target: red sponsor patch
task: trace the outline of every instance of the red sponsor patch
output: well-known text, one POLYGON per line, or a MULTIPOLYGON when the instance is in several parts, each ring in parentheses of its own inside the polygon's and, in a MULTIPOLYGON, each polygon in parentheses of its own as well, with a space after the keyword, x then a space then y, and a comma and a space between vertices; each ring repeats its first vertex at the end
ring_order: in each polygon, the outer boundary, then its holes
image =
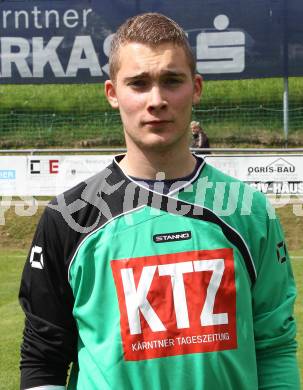
POLYGON ((194 251, 110 261, 116 286, 119 304, 121 331, 125 360, 141 360, 183 354, 207 352, 233 349, 237 348, 236 321, 236 298, 233 251, 229 248, 225 249, 194 251))

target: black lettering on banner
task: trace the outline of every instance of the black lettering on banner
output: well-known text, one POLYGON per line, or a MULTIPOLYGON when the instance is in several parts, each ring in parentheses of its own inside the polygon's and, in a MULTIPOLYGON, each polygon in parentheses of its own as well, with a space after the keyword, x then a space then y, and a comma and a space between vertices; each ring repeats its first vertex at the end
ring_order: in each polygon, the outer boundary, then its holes
POLYGON ((30 163, 30 173, 33 174, 40 174, 40 165, 40 160, 31 160, 30 163), (39 168, 39 169, 37 169, 37 165, 39 168))

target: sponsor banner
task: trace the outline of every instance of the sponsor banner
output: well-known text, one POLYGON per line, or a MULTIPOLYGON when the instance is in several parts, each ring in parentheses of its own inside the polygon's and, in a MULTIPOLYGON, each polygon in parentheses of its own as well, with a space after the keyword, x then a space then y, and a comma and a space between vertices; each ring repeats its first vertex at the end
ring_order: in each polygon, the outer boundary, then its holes
POLYGON ((249 184, 253 187, 262 192, 268 194, 295 195, 299 195, 303 194, 303 155, 275 154, 277 155, 230 155, 222 156, 209 155, 205 156, 205 161, 231 176, 241 180, 249 184))
POLYGON ((139 13, 158 11, 176 20, 185 30, 197 60, 197 70, 207 79, 229 79, 292 76, 303 75, 303 30, 301 18, 303 7, 302 0, 293 0, 289 2, 282 0, 259 1, 253 0, 203 0, 147 1, 139 0, 114 2, 110 0, 51 0, 36 1, 18 0, 1 0, 0 5, 0 83, 52 83, 99 82, 108 78, 108 58, 110 43, 117 28, 126 18, 139 13))
POLYGON ((27 178, 26 195, 57 195, 85 180, 104 169, 108 165, 112 162, 113 156, 80 155, 82 156, 42 156, 28 157, 27 162, 27 178))
POLYGON ((0 157, 0 196, 54 196, 65 191, 88 178, 103 169, 112 162, 113 156, 99 155, 90 155, 70 156, 26 156, 20 157, 14 156, 0 157))
MULTIPOLYGON (((69 189, 99 172, 112 162, 113 155, 81 155, 75 156, 63 155, 55 156, 0 156, 0 196, 55 196, 69 189)), ((297 195, 303 195, 303 155, 277 155, 205 155, 205 161, 231 176, 246 182, 258 190, 266 194, 297 195)), ((160 242, 164 237, 154 237, 160 242)))
POLYGON ((303 181, 295 182, 289 182, 283 181, 285 182, 248 182, 251 186, 259 191, 260 191, 267 194, 286 195, 303 195, 303 181))
POLYGON ((9 156, 0 156, 0 195, 7 196, 15 195, 19 193, 22 193, 23 189, 26 184, 26 161, 27 157, 23 156, 17 156, 13 157, 9 156))

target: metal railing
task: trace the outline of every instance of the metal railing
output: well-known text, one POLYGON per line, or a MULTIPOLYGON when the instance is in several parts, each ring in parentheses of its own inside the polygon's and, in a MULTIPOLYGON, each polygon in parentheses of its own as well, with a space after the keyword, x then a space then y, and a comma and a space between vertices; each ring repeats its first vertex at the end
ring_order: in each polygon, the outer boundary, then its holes
MULTIPOLYGON (((125 153, 127 148, 64 148, 46 148, 44 149, 0 149, 0 154, 7 154, 11 155, 18 154, 29 154, 31 155, 38 154, 59 153, 57 154, 68 153, 73 153, 77 154, 86 153, 99 153, 112 154, 125 153)), ((277 153, 286 154, 303 153, 303 148, 191 148, 192 151, 196 153, 236 153, 234 154, 243 153, 277 153)))

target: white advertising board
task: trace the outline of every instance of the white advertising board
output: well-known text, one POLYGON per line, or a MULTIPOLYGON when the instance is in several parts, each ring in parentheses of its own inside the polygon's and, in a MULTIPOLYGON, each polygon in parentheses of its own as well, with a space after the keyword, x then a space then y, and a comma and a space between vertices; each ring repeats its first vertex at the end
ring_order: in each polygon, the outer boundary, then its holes
POLYGON ((80 155, 78 156, 42 156, 28 157, 27 164, 27 182, 26 195, 57 195, 85 180, 104 169, 108 165, 112 162, 113 156, 97 155, 80 155))
MULTIPOLYGON (((40 156, 0 156, 0 196, 52 196, 57 195, 104 169, 113 159, 113 155, 74 155, 40 156)), ((205 156, 206 161, 229 175, 246 182, 257 189, 267 194, 303 195, 303 155, 271 154, 273 155, 209 155, 205 156)))
POLYGON ((241 180, 249 184, 260 191, 268 194, 295 195, 299 195, 303 194, 303 155, 277 154, 270 155, 231 155, 221 156, 209 155, 205 156, 206 161, 220 170, 231 176, 241 180))
POLYGON ((17 156, 0 157, 0 196, 53 196, 63 192, 88 178, 103 169, 112 162, 113 156, 109 155, 85 155, 71 156, 67 155, 47 156, 33 156, 15 157, 17 156))
POLYGON ((0 156, 0 195, 4 196, 8 196, 18 194, 23 192, 23 190, 26 185, 26 170, 27 156, 0 156))

